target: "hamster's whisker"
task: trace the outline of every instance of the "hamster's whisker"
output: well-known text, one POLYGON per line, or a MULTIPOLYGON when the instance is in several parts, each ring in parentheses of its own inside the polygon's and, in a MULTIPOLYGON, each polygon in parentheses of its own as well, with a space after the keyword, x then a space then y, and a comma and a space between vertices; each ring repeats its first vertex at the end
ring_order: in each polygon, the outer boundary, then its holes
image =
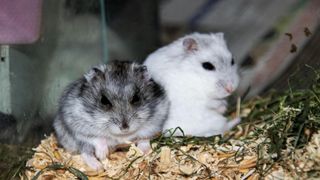
POLYGON ((131 121, 132 117, 136 115, 137 113, 137 111, 134 111, 131 116, 128 117, 128 121, 131 121))

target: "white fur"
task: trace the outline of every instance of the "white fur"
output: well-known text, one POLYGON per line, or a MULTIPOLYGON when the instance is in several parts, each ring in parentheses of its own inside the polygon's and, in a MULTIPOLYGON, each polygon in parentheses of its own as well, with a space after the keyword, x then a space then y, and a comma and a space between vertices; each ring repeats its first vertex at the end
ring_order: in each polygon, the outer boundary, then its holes
MULTIPOLYGON (((84 76, 89 83, 96 74, 96 72, 92 69, 94 68, 90 69, 90 71, 85 74, 84 75, 84 76)), ((108 67, 104 64, 102 64, 98 66, 96 66, 94 67, 102 72, 105 72, 107 68, 108 67)))
POLYGON ((228 49, 222 33, 212 34, 205 34, 193 33, 177 40, 170 44, 159 49, 148 56, 145 62, 149 72, 154 80, 164 86, 171 104, 169 117, 164 126, 164 130, 179 127, 183 129, 184 133, 188 135, 203 136, 208 136, 221 134, 226 130, 231 128, 238 123, 233 122, 233 125, 227 123, 227 119, 222 115, 226 110, 227 104, 224 98, 230 95, 220 84, 227 84, 232 87, 233 91, 237 88, 239 81, 239 76, 237 70, 237 65, 231 66, 232 55, 228 49), (183 47, 183 40, 187 38, 193 38, 197 43, 197 50, 189 52, 183 47), (211 71, 205 70, 202 66, 202 62, 210 62, 216 67, 216 71, 211 71))

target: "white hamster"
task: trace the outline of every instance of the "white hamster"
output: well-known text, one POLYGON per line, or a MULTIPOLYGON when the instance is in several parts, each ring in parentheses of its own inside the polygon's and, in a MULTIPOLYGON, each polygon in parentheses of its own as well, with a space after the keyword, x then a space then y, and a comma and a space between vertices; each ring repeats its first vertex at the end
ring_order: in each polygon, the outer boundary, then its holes
POLYGON ((64 92, 60 100, 58 113, 54 121, 54 128, 60 144, 69 151, 76 151, 80 152, 85 162, 92 168, 97 170, 102 168, 102 164, 97 159, 104 160, 109 151, 113 149, 116 145, 137 140, 139 148, 146 151, 149 147, 149 139, 157 133, 161 131, 163 125, 168 115, 169 105, 165 92, 162 87, 153 81, 150 77, 145 66, 130 62, 113 61, 107 65, 101 65, 93 68, 80 79, 70 84, 64 92))
MULTIPOLYGON (((170 111, 168 119, 165 123, 163 131, 180 126, 186 135, 203 136, 209 136, 221 134, 230 129, 240 122, 240 117, 229 122, 222 114, 226 111, 227 103, 225 98, 231 94, 238 87, 239 79, 238 68, 226 44, 223 33, 216 33, 206 34, 194 33, 179 39, 168 45, 161 48, 149 55, 144 63, 147 67, 153 79, 164 87, 166 91, 171 104, 170 111)), ((175 135, 181 135, 179 132, 175 135)))

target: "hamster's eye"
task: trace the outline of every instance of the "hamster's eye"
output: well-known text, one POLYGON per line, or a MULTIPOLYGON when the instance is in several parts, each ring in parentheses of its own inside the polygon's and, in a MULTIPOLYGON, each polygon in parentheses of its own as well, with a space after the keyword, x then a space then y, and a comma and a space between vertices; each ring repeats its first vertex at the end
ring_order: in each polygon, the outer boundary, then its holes
POLYGON ((202 67, 207 70, 212 71, 214 71, 216 69, 214 65, 212 63, 208 62, 204 62, 203 64, 202 62, 202 67))
POLYGON ((137 94, 135 94, 132 98, 130 102, 132 105, 136 105, 140 103, 141 99, 139 95, 137 94))
POLYGON ((113 107, 112 106, 111 102, 110 102, 106 96, 102 95, 101 98, 100 102, 101 100, 101 104, 102 104, 108 107, 109 108, 113 107))
POLYGON ((231 63, 232 67, 235 63, 234 58, 232 58, 231 63))

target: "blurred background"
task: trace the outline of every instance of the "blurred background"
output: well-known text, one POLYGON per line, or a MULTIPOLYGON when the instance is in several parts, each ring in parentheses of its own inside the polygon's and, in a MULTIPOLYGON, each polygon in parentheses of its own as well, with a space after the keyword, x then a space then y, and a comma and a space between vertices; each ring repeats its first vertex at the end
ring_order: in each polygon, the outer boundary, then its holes
POLYGON ((164 0, 31 0, 1 0, 0 5, 0 40, 1 50, 0 73, 0 143, 24 144, 31 146, 39 143, 40 138, 52 131, 51 125, 57 106, 58 99, 63 89, 67 84, 76 79, 94 65, 116 59, 143 62, 146 56, 158 48, 171 42, 182 36, 191 32, 224 32, 229 47, 239 65, 242 79, 237 93, 248 98, 261 95, 271 89, 284 90, 288 89, 288 79, 294 74, 304 80, 291 82, 291 86, 302 88, 311 83, 312 73, 312 68, 319 68, 320 44, 320 31, 319 27, 320 7, 320 0, 164 0))

